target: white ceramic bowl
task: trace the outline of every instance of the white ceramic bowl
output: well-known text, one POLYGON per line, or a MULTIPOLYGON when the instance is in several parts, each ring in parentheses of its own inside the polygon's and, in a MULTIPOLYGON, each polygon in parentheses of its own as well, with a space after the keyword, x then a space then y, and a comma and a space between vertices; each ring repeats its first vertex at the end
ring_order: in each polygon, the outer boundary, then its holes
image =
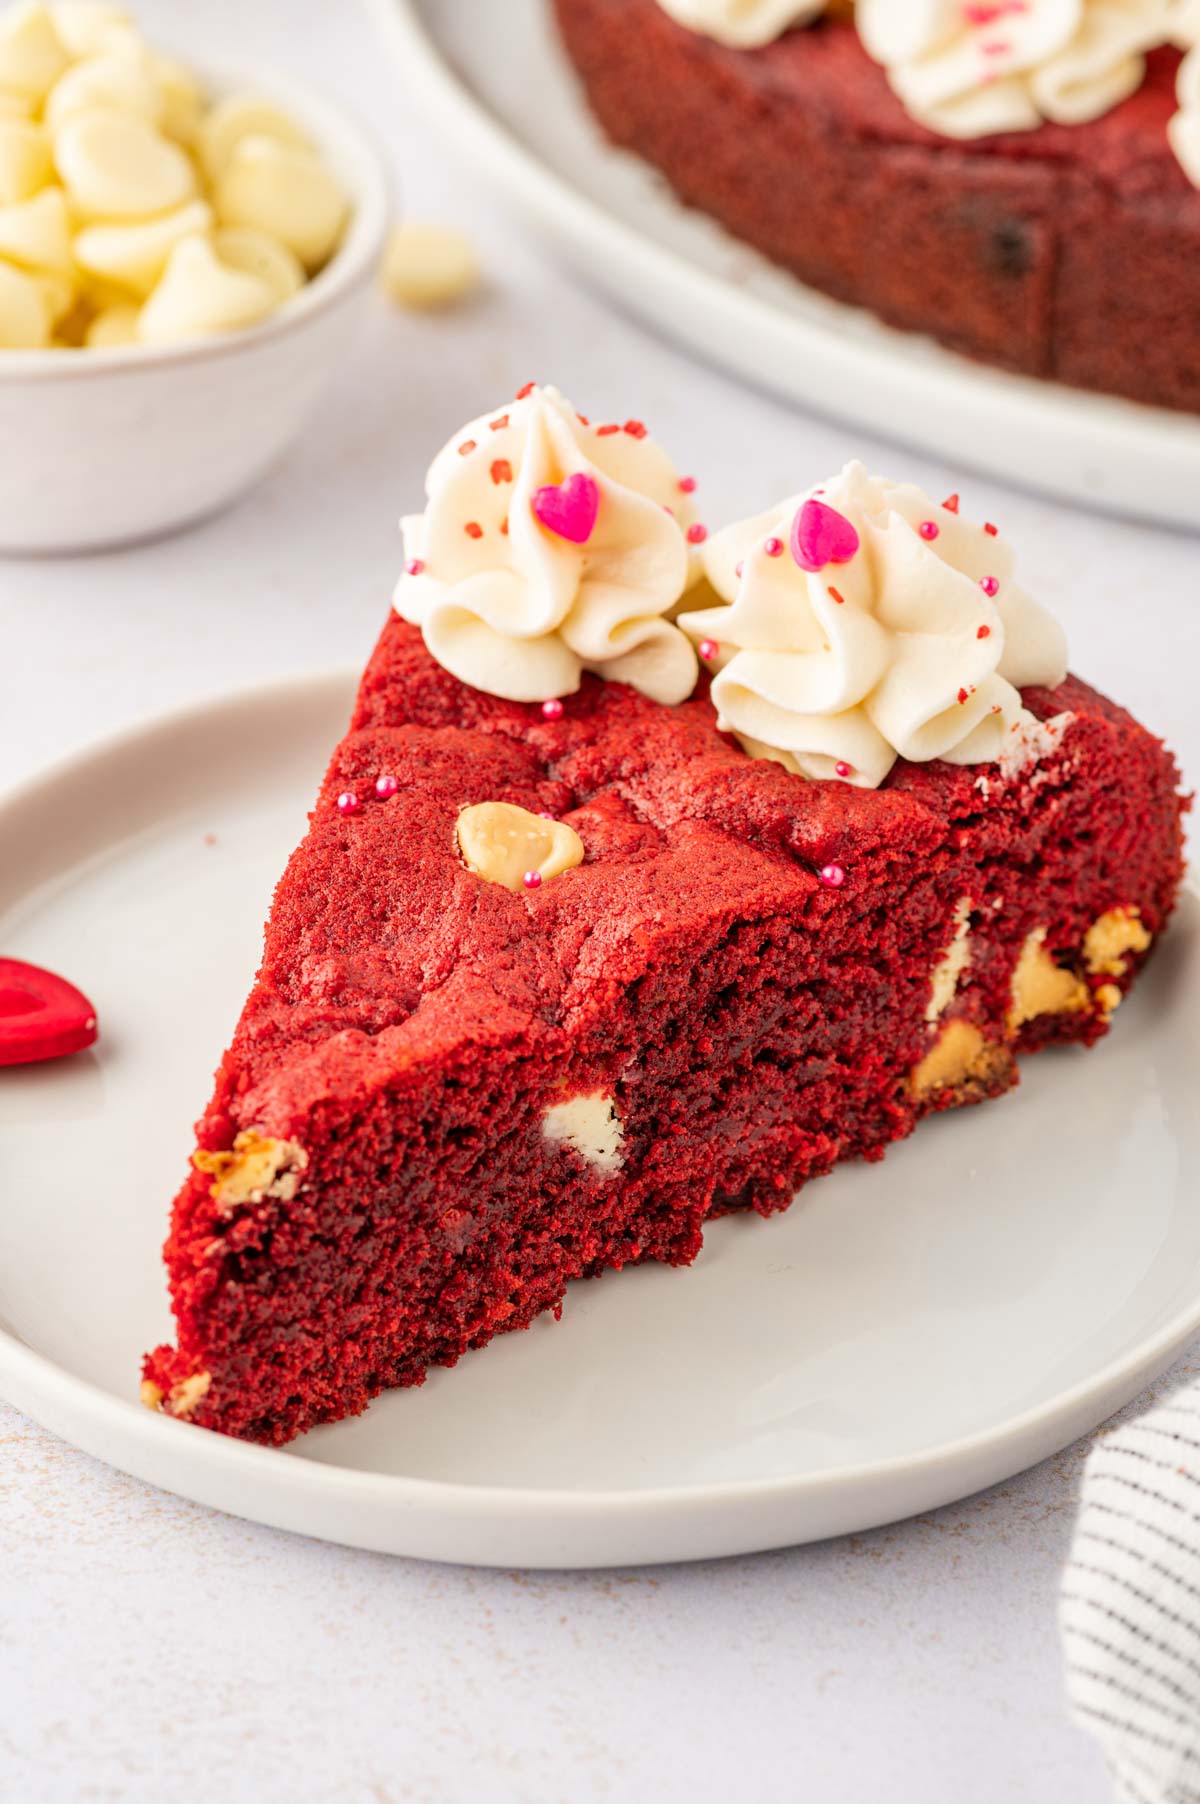
POLYGON ((308 91, 276 79, 238 78, 201 70, 213 95, 244 88, 273 95, 306 126, 350 196, 353 209, 344 240, 327 267, 281 308, 255 327, 171 345, 87 350, 0 350, 0 553, 60 553, 102 548, 164 533, 201 519, 237 499, 273 466, 302 428, 326 382, 353 347, 382 249, 388 218, 388 191, 380 160, 365 138, 342 114, 308 91))

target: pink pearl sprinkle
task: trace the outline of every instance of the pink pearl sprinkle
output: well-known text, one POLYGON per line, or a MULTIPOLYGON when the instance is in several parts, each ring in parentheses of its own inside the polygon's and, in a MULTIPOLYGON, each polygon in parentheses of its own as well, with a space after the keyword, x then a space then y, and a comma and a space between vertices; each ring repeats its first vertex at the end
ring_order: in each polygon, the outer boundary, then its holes
POLYGON ((940 534, 940 529, 934 521, 928 520, 921 523, 918 528, 919 535, 926 541, 936 540, 940 534))
POLYGON ((698 648, 700 657, 706 661, 713 661, 719 656, 720 646, 718 642, 710 638, 700 640, 698 648))
POLYGON ((563 702, 559 699, 553 698, 545 701, 541 706, 541 711, 544 718, 548 720, 556 720, 562 717, 563 711, 563 702))
POLYGON ((691 476, 686 476, 679 479, 678 483, 678 487, 681 492, 689 494, 695 492, 697 485, 697 479, 691 476))
POLYGON ((853 767, 844 761, 838 761, 835 766, 835 770, 837 777, 845 779, 852 775, 853 767))
POLYGON ((426 567, 424 561, 418 558, 414 558, 407 561, 405 565, 405 571, 407 575, 414 577, 421 575, 424 571, 426 567))
POLYGON ((1000 585, 998 580, 995 576, 988 575, 981 579, 980 586, 984 593, 989 597, 994 597, 998 592, 1000 585))
POLYGON ((831 863, 822 868, 819 874, 819 881, 828 888, 839 888, 844 882, 846 873, 843 867, 835 863, 831 863))
POLYGON ((540 887, 543 880, 540 871, 536 870, 531 870, 524 873, 523 880, 525 887, 532 890, 540 887))
POLYGON ((376 795, 383 799, 387 799, 395 795, 398 791, 400 786, 399 781, 394 775, 384 774, 377 778, 375 785, 376 795))
POLYGON ((764 544, 764 551, 769 557, 776 558, 782 555, 784 548, 783 541, 777 537, 769 537, 764 544))
POLYGON ((357 813, 360 807, 360 800, 357 794, 352 791, 342 792, 337 799, 337 806, 342 815, 351 815, 357 813))
POLYGON ((706 526, 698 522, 688 527, 686 535, 688 542, 692 544, 701 544, 708 538, 708 530, 706 526))

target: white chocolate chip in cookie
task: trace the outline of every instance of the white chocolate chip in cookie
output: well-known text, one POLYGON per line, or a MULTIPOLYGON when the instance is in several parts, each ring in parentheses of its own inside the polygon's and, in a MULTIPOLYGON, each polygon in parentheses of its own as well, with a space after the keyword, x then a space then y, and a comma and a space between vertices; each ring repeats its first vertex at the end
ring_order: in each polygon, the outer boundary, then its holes
POLYGON ((212 1386, 211 1373, 201 1371, 174 1385, 166 1397, 164 1405, 166 1412, 180 1419, 188 1419, 212 1386))
POLYGON ((584 1160, 606 1174, 615 1172, 621 1168, 624 1131, 616 1110, 615 1099, 602 1091, 573 1097, 548 1109, 542 1117, 542 1133, 547 1140, 568 1145, 584 1160))
POLYGON ((224 1152, 196 1151, 192 1163, 201 1172, 213 1178, 210 1195, 220 1208, 230 1209, 266 1198, 289 1201, 296 1195, 309 1162, 307 1153, 298 1142, 267 1137, 250 1128, 237 1134, 231 1150, 224 1152))
POLYGON ((1122 976, 1128 970, 1128 954, 1145 952, 1151 946, 1152 938, 1140 919, 1140 910, 1135 907, 1118 907, 1107 911, 1092 924, 1084 938, 1084 955, 1088 971, 1094 975, 1122 976))
POLYGON ((910 1088, 918 1098, 988 1076, 1002 1064, 1009 1064, 1009 1056, 1004 1048, 990 1047, 979 1027, 965 1019, 954 1018, 940 1030, 937 1040, 911 1073, 910 1088))
POLYGON ((192 236, 179 241, 171 251, 162 278, 143 307, 139 319, 139 339, 146 343, 166 343, 248 326, 264 318, 275 307, 275 296, 264 281, 224 264, 204 237, 192 236))
POLYGON ((343 230, 347 211, 347 198, 337 178, 316 153, 306 147, 266 135, 252 135, 239 139, 214 186, 214 203, 220 225, 252 227, 266 232, 286 245, 310 272, 320 267, 334 250, 343 230))
POLYGON ((479 284, 479 264, 471 241, 464 233, 450 228, 412 222, 399 225, 390 234, 381 267, 381 281, 387 295, 400 306, 424 310, 451 306, 469 295, 479 284))
POLYGON ((518 892, 534 888, 583 862, 585 848, 577 833, 568 824, 549 820, 515 805, 490 801, 463 808, 456 821, 456 836, 459 849, 468 868, 485 880, 518 892))
POLYGON ((925 1011, 925 1021, 932 1023, 941 1017, 955 996, 961 976, 969 964, 971 953, 969 929, 972 906, 970 897, 962 897, 956 906, 953 917, 954 933, 947 950, 932 972, 930 998, 925 1011))
POLYGON ((1038 927, 1026 937, 1015 968, 1012 983, 1012 999, 1008 1022, 1012 1030, 1039 1016, 1078 1012, 1089 1005, 1089 990, 1074 973, 1057 965, 1045 949, 1046 927, 1038 927))
POLYGON ((54 161, 72 204, 83 218, 102 220, 126 220, 171 210, 193 197, 196 187, 195 171, 185 152, 138 116, 96 109, 68 117, 54 140, 54 161))
POLYGON ((205 234, 212 225, 212 212, 206 201, 193 200, 174 210, 143 221, 89 226, 78 234, 73 250, 79 266, 89 274, 145 299, 162 276, 172 250, 183 238, 205 234))

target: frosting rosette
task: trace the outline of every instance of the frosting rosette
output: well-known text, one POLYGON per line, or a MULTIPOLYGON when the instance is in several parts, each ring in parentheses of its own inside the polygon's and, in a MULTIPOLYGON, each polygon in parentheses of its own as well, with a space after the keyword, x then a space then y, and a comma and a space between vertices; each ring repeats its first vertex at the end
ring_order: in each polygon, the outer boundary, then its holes
POLYGON ((1044 120, 1073 125, 1100 116, 1138 89, 1145 76, 1144 53, 1157 45, 1177 41, 1181 0, 991 0, 986 4, 967 5, 958 0, 857 0, 857 27, 868 53, 885 67, 891 85, 913 118, 945 136, 963 138, 1034 128, 1044 120))
POLYGON ((769 43, 791 27, 809 23, 825 11, 829 0, 657 0, 662 9, 687 28, 736 48, 753 48, 769 43))
POLYGON ((1178 73, 1178 92, 1179 110, 1170 122, 1168 130, 1174 153, 1191 181, 1200 187, 1200 0, 1186 0, 1176 25, 1177 42, 1187 51, 1178 73))
POLYGON ((528 385, 513 403, 466 426, 439 454, 428 472, 426 512, 402 521, 406 562, 394 599, 399 613, 420 628, 436 662, 474 688, 515 701, 538 701, 574 693, 584 671, 630 684, 658 702, 677 704, 691 692, 699 670, 690 640, 668 618, 691 580, 690 488, 640 422, 593 423, 577 412, 556 390, 528 385))
POLYGON ((704 571, 725 605, 680 615, 680 626, 703 644, 703 655, 716 670, 711 692, 721 728, 734 733, 751 755, 769 757, 810 778, 839 778, 865 788, 879 786, 897 759, 975 764, 995 761, 1038 725, 1022 705, 1020 687, 1059 684, 1066 673, 1066 641, 1059 625, 1013 580, 1014 554, 993 528, 959 518, 957 496, 938 507, 918 488, 872 477, 860 463, 850 463, 837 479, 714 536, 703 549, 704 571))

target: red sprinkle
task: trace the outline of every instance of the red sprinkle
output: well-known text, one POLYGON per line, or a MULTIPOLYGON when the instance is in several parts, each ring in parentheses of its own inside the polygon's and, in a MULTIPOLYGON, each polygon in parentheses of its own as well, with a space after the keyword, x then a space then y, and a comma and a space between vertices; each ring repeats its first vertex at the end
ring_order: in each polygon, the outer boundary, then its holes
POLYGON ((492 462, 490 469, 491 478, 494 484, 499 484, 513 481, 513 473, 511 463, 506 459, 497 459, 492 462))
POLYGON ((940 529, 934 521, 929 520, 921 523, 918 528, 919 534, 923 540, 930 541, 936 540, 940 534, 940 529))
POLYGON ((536 383, 531 381, 519 388, 516 394, 516 400, 522 400, 527 397, 533 392, 536 387, 536 383))
POLYGON ((987 639, 990 635, 990 627, 984 623, 977 629, 977 639, 982 640, 987 639))
POLYGON ((980 586, 984 593, 990 598, 995 596, 998 592, 1000 585, 998 580, 995 576, 990 575, 983 577, 980 581, 980 586))
POLYGON ((965 703, 969 697, 969 691, 964 687, 960 687, 957 696, 957 700, 960 705, 965 703))
POLYGON ((764 543, 764 550, 767 555, 773 558, 781 556, 784 550, 783 541, 777 537, 769 537, 764 543))
POLYGON ((502 536, 509 536, 509 520, 507 515, 501 523, 500 532, 502 536))
POLYGON ((835 772, 838 777, 844 779, 852 775, 853 767, 845 761, 840 761, 835 764, 835 772))
POLYGON ((706 526, 698 522, 688 527, 686 537, 690 544, 701 544, 708 538, 708 530, 706 526))
POLYGON ((678 483, 678 487, 681 492, 690 494, 696 491, 697 485, 697 479, 690 476, 686 476, 679 479, 678 483))
POLYGON ((955 514, 959 513, 960 497, 958 493, 954 493, 945 500, 942 505, 945 511, 955 514))
POLYGON ((595 428, 597 436, 609 436, 618 433, 621 429, 619 425, 615 424, 604 424, 595 428))
POLYGON ((467 440, 460 444, 458 448, 458 452, 460 456, 467 456, 477 449, 477 444, 475 440, 467 440))
POLYGON ((988 521, 984 526, 984 531, 990 536, 994 537, 998 536, 998 527, 988 521))
POLYGON ((489 422, 490 430, 497 431, 507 428, 510 422, 510 415, 506 413, 489 422))
POLYGON ((623 429, 626 434, 637 439, 644 439, 647 435, 647 427, 639 420, 629 420, 624 425, 623 429))
POLYGON ((835 602, 839 605, 844 605, 844 597, 838 589, 831 585, 828 585, 828 592, 835 602))
POLYGON ((580 423, 581 424, 586 427, 590 425, 589 417, 577 412, 577 418, 580 423))
POLYGON ((483 537, 483 529, 481 525, 475 522, 468 522, 464 527, 465 533, 471 538, 477 540, 483 537))
POLYGON ((405 565, 405 573, 414 577, 421 575, 424 571, 426 567, 424 561, 418 558, 414 558, 407 561, 405 565))
POLYGON ((716 659, 720 652, 720 646, 718 642, 710 638, 700 640, 698 647, 700 657, 704 660, 710 662, 716 659))

